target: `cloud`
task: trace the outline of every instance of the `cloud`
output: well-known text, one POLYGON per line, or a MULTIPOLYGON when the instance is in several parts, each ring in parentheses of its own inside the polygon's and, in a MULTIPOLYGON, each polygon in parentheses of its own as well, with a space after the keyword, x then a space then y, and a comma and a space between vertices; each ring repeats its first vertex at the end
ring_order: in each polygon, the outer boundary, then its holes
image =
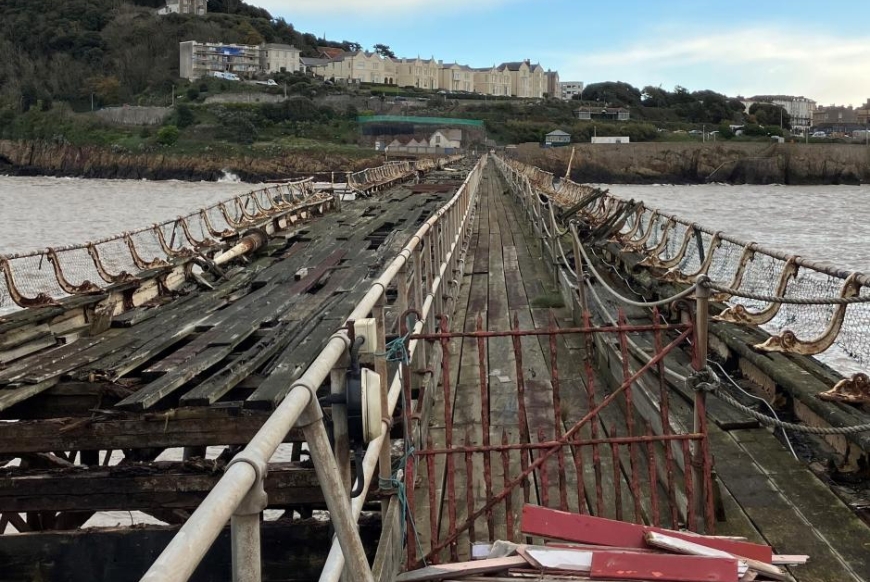
POLYGON ((253 4, 266 9, 275 16, 281 15, 286 17, 300 14, 311 15, 321 15, 337 17, 351 15, 393 18, 397 16, 412 13, 430 12, 442 14, 446 12, 469 11, 479 11, 507 3, 514 0, 348 0, 295 0, 291 2, 287 0, 253 0, 253 4))
POLYGON ((792 94, 809 96, 821 104, 842 103, 861 105, 870 95, 870 78, 865 74, 866 63, 870 61, 870 37, 845 39, 824 34, 795 32, 771 29, 743 29, 732 33, 673 35, 667 37, 648 37, 647 41, 612 50, 575 57, 563 55, 563 78, 579 76, 591 80, 624 80, 641 85, 662 83, 666 86, 681 84, 693 90, 708 88, 734 95, 771 94, 792 94))

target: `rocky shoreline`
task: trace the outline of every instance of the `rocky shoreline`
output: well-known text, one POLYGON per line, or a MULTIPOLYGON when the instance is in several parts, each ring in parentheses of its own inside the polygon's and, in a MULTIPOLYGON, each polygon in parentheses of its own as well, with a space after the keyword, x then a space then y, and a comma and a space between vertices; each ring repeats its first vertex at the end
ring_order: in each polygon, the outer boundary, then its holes
MULTIPOLYGON (((768 144, 755 142, 679 143, 648 142, 627 144, 577 144, 571 175, 574 181, 583 183, 642 184, 666 183, 691 184, 714 182, 737 184, 833 185, 870 183, 870 148, 843 144, 768 144)), ((90 178, 215 181, 231 172, 247 182, 288 180, 306 174, 354 171, 383 164, 383 158, 374 151, 368 157, 354 157, 340 154, 311 152, 280 153, 271 157, 237 156, 229 157, 211 152, 195 155, 173 155, 162 153, 131 153, 104 147, 0 140, 0 174, 27 176, 43 175, 90 178)), ((566 172, 572 148, 543 149, 537 144, 522 144, 512 155, 562 177, 566 172)))
POLYGON ((306 174, 354 171, 382 164, 384 159, 373 151, 370 157, 356 158, 335 153, 325 154, 312 152, 284 153, 269 158, 248 156, 229 157, 208 153, 201 155, 171 155, 160 153, 132 153, 113 151, 110 147, 59 145, 43 142, 0 141, 0 174, 25 176, 44 175, 81 178, 216 181, 230 172, 247 182, 276 181, 290 179, 306 174))
MULTIPOLYGON (((678 143, 651 142, 626 144, 577 144, 570 178, 579 183, 642 184, 670 183, 675 184, 699 184, 711 182, 738 184, 834 185, 841 184, 856 185, 870 182, 870 148, 846 144, 770 144, 754 142, 678 143)), ((565 176, 572 148, 542 149, 536 144, 523 144, 515 152, 519 159, 560 176, 565 176)))

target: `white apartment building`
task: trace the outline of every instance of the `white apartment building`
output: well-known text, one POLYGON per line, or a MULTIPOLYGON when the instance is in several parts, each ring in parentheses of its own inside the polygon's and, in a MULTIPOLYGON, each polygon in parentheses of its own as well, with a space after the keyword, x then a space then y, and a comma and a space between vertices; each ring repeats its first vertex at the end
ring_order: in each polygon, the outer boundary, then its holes
POLYGON ((253 45, 228 45, 216 43, 200 43, 196 41, 185 41, 180 43, 180 76, 189 80, 201 78, 215 72, 226 72, 233 73, 241 77, 250 77, 261 70, 261 47, 253 45))
POLYGON ((584 88, 584 82, 576 81, 559 82, 559 93, 558 97, 563 100, 568 101, 573 99, 575 95, 582 95, 584 88))
POLYGON ((790 117, 791 121, 792 129, 803 132, 813 126, 813 114, 817 107, 817 102, 802 96, 797 97, 793 96, 777 95, 762 95, 760 96, 753 96, 746 100, 742 101, 748 113, 750 107, 756 103, 763 103, 772 104, 783 108, 790 117))
POLYGON ((233 73, 242 78, 249 78, 259 73, 296 72, 301 70, 300 51, 295 47, 283 44, 241 45, 213 43, 202 43, 195 41, 179 42, 180 53, 179 70, 180 76, 189 80, 193 80, 219 72, 233 73))

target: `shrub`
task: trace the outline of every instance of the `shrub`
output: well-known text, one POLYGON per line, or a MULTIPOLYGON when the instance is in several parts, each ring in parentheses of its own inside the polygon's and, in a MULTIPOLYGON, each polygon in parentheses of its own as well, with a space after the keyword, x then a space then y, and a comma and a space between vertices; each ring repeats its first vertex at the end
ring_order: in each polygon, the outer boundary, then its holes
POLYGON ((167 146, 174 145, 178 140, 180 133, 178 127, 174 125, 168 125, 161 128, 160 129, 157 134, 157 142, 162 145, 167 146))

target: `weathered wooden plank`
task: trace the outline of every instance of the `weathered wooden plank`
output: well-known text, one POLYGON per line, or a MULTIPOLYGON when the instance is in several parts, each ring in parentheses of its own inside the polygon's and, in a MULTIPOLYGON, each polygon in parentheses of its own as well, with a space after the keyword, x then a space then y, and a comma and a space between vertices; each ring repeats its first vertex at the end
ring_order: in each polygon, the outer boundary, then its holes
POLYGON ((192 390, 182 396, 180 402, 182 406, 208 406, 222 397, 246 377, 251 374, 285 346, 293 337, 296 332, 295 327, 287 323, 283 323, 273 330, 269 330, 268 334, 253 346, 240 355, 238 359, 229 364, 198 385, 192 390))
MULTIPOLYGON (((3 565, 4 582, 31 582, 35 580, 77 582, 89 582, 99 580, 118 582, 134 582, 139 580, 177 532, 180 526, 142 526, 131 528, 91 529, 72 532, 40 533, 0 536, 0 561, 3 565)), ((275 582, 303 582, 317 579, 324 564, 333 534, 329 522, 314 520, 283 520, 262 523, 263 578, 275 582)), ((230 532, 227 527, 219 536, 190 580, 194 582, 216 582, 232 579, 231 563, 230 532)), ((380 528, 379 519, 362 519, 360 525, 360 534, 368 556, 373 557, 380 528)))
POLYGON ((390 501, 386 514, 382 517, 382 528, 375 559, 372 566, 372 573, 375 582, 393 582, 395 578, 401 571, 404 565, 403 530, 403 523, 404 517, 399 497, 393 496, 390 501))
MULTIPOLYGON (((187 509, 197 507, 223 475, 223 468, 205 461, 196 463, 186 462, 163 462, 143 464, 127 464, 110 467, 78 467, 45 471, 10 470, 0 471, 0 512, 55 511, 99 511, 165 509, 187 509)), ((325 501, 314 469, 302 468, 290 463, 270 463, 265 483, 269 504, 271 508, 301 505, 322 505, 325 501)))
POLYGON ((57 384, 58 379, 54 378, 35 384, 27 384, 11 387, 0 388, 0 411, 6 410, 12 406, 33 396, 41 393, 57 384))
MULTIPOLYGON (((58 451, 154 448, 164 448, 185 446, 232 445, 247 444, 268 417, 267 413, 218 408, 173 409, 164 413, 134 414, 119 413, 88 418, 71 418, 0 423, 0 454, 15 454, 58 451)), ((302 440, 301 431, 292 430, 285 440, 289 442, 302 440)))
MULTIPOLYGON (((870 572, 870 552, 866 551, 870 546, 870 527, 859 518, 827 485, 822 482, 802 463, 794 459, 786 449, 767 431, 753 430, 749 431, 739 431, 734 435, 742 449, 748 453, 757 466, 763 467, 765 474, 773 486, 791 503, 795 505, 817 535, 826 541, 854 572, 870 572)), ((795 549, 782 546, 781 550, 791 552, 795 549)))
POLYGON ((512 557, 481 560, 472 562, 455 563, 428 567, 404 573, 396 577, 395 582, 423 582, 433 580, 443 580, 449 578, 461 578, 465 576, 477 574, 503 572, 513 568, 528 566, 527 562, 520 556, 512 556, 512 557))
POLYGON ((636 554, 625 552, 610 552, 598 551, 593 553, 591 569, 591 576, 598 579, 619 578, 631 580, 658 580, 674 582, 695 582, 700 579, 712 582, 738 582, 738 567, 735 559, 689 556, 646 554, 636 554))

